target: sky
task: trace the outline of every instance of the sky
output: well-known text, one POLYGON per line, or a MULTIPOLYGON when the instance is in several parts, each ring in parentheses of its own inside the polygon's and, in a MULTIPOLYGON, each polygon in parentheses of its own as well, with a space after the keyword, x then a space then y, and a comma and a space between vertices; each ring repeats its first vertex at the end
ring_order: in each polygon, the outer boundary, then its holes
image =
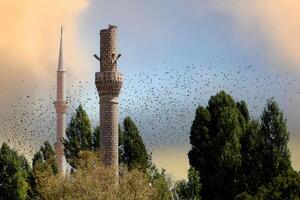
POLYGON ((55 119, 53 106, 59 43, 60 26, 64 25, 64 58, 67 71, 68 99, 70 105, 68 111, 68 120, 78 104, 82 103, 90 115, 95 126, 98 122, 98 99, 94 82, 94 73, 99 70, 99 65, 92 55, 99 52, 99 30, 105 28, 110 24, 118 26, 119 51, 122 55, 118 65, 125 78, 124 85, 120 98, 120 122, 127 115, 131 116, 138 125, 148 150, 153 152, 153 159, 159 167, 163 167, 175 178, 185 178, 188 167, 187 153, 190 148, 188 141, 189 131, 197 105, 207 105, 208 99, 222 89, 226 90, 237 100, 246 100, 253 117, 258 118, 268 98, 274 97, 285 114, 290 133, 290 146, 293 167, 300 171, 300 125, 299 121, 300 85, 300 3, 295 0, 246 0, 242 1, 226 0, 154 0, 150 1, 140 0, 119 1, 115 0, 25 0, 21 2, 17 0, 0 0, 0 99, 1 121, 0 142, 8 142, 24 151, 29 146, 36 148, 46 139, 53 141, 55 130, 53 126, 55 119), (31 117, 24 119, 24 113, 29 113, 31 117), (39 126, 32 122, 38 118, 39 126))

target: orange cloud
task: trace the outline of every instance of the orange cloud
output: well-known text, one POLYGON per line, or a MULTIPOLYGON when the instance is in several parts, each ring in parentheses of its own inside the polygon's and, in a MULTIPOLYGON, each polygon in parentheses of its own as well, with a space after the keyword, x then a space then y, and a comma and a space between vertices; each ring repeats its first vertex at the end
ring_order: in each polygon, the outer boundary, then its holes
MULTIPOLYGON (((0 0, 0 68, 1 66, 0 83, 1 87, 8 87, 9 89, 5 94, 0 92, 0 96, 6 95, 4 99, 12 98, 26 90, 26 86, 32 85, 31 83, 38 82, 39 86, 48 85, 52 80, 55 81, 55 72, 57 65, 60 29, 60 25, 65 25, 64 46, 65 59, 68 70, 73 73, 83 75, 88 71, 84 61, 84 57, 79 53, 83 50, 78 35, 78 18, 83 11, 88 6, 89 0, 26 0, 22 1, 18 0, 0 0), (24 87, 21 92, 18 84, 22 78, 25 82, 20 87, 24 87)), ((5 100, 1 102, 0 109, 3 105, 5 100)), ((30 89, 32 94, 32 87, 30 89)))
MULTIPOLYGON (((64 38, 64 57, 66 68, 69 74, 76 75, 83 79, 92 74, 89 70, 86 59, 82 55, 85 51, 84 46, 80 41, 78 32, 78 19, 81 13, 86 9, 89 4, 89 0, 0 0, 0 67, 1 71, 0 76, 0 126, 3 127, 0 131, 0 144, 8 138, 18 141, 24 145, 22 151, 27 153, 28 143, 34 142, 30 137, 30 130, 25 128, 34 121, 26 123, 20 123, 19 115, 21 111, 11 108, 18 104, 23 104, 16 109, 21 109, 28 110, 27 115, 35 117, 33 111, 37 105, 33 103, 27 103, 23 100, 34 101, 34 97, 45 97, 45 106, 49 105, 51 110, 53 99, 48 98, 51 92, 54 96, 53 87, 56 81, 56 73, 58 57, 60 30, 61 25, 65 25, 64 38), (18 100, 20 95, 24 99, 18 100), (7 111, 10 115, 6 114, 7 111)), ((68 79, 67 85, 71 85, 72 80, 68 79)), ((49 131, 45 134, 48 136, 53 132, 49 131)), ((48 123, 46 118, 43 123, 48 123)), ((53 106, 53 110, 47 112, 55 111, 53 106)))
POLYGON ((296 0, 251 0, 245 1, 225 0, 214 0, 210 2, 214 8, 227 14, 232 17, 238 31, 242 43, 250 46, 254 43, 258 43, 263 41, 266 46, 269 56, 269 60, 275 63, 278 61, 287 64, 283 67, 294 66, 300 66, 300 37, 299 39, 300 31, 300 3, 296 0))

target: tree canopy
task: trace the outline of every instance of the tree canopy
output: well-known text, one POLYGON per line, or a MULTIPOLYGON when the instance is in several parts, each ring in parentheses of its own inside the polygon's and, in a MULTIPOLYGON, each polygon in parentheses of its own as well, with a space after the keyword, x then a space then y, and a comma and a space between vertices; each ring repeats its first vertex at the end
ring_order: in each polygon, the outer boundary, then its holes
POLYGON ((5 143, 3 143, 0 150, 0 200, 24 200, 29 197, 30 187, 29 181, 31 173, 31 169, 25 157, 21 155, 18 155, 17 151, 12 149, 5 143))
POLYGON ((81 104, 76 110, 75 114, 72 116, 71 121, 67 128, 66 133, 66 138, 63 139, 64 151, 67 162, 72 166, 70 167, 77 168, 73 160, 77 158, 80 151, 91 151, 93 150, 92 129, 91 123, 89 118, 86 112, 83 108, 81 104))
POLYGON ((284 195, 287 196, 296 194, 290 190, 286 190, 283 188, 296 188, 300 191, 299 184, 292 184, 290 180, 298 180, 295 174, 291 177, 292 170, 288 145, 289 134, 284 116, 277 103, 272 99, 268 100, 261 116, 260 120, 252 119, 249 114, 247 106, 245 102, 235 102, 231 96, 222 91, 209 99, 208 107, 198 106, 195 117, 190 132, 190 143, 192 147, 188 154, 190 165, 198 171, 200 176, 202 185, 200 194, 204 200, 244 198, 259 195, 270 195, 271 187, 279 192, 283 190, 292 192, 284 195), (284 183, 289 184, 284 187, 279 185, 284 183))
POLYGON ((147 168, 148 162, 148 155, 143 141, 139 133, 139 131, 137 127, 130 117, 125 117, 123 125, 124 125, 123 138, 123 146, 124 152, 122 160, 128 167, 130 169, 139 169, 145 172, 147 168))

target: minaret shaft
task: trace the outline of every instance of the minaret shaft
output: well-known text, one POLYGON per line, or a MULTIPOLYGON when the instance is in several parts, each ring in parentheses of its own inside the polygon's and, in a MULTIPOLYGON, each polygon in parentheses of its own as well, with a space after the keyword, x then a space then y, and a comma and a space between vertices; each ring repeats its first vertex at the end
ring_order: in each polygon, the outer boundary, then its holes
POLYGON ((64 151, 63 145, 61 141, 65 134, 65 116, 67 108, 67 103, 65 100, 65 75, 66 71, 64 70, 63 59, 63 53, 62 28, 61 30, 60 49, 59 53, 59 57, 57 75, 57 101, 53 104, 55 104, 56 114, 56 138, 55 149, 57 161, 59 172, 64 172, 65 170, 65 165, 64 167, 65 162, 64 151))
POLYGON ((117 60, 119 56, 117 56, 117 27, 110 25, 108 29, 104 29, 100 31, 100 72, 96 72, 96 79, 95 81, 100 98, 100 146, 101 156, 103 163, 107 166, 113 167, 117 176, 118 176, 118 130, 119 108, 118 98, 121 88, 123 82, 121 73, 117 71, 117 60))

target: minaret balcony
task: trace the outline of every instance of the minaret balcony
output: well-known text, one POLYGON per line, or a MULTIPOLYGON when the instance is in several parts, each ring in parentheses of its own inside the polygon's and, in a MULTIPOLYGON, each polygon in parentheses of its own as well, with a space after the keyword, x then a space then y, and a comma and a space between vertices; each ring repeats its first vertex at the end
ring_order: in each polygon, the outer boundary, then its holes
POLYGON ((95 77, 96 75, 96 81, 99 80, 108 80, 123 81, 122 73, 121 73, 117 71, 104 71, 102 72, 96 72, 95 77))
POLYGON ((54 103, 56 110, 57 113, 65 113, 67 109, 68 105, 69 104, 65 101, 58 101, 54 102, 54 103))
POLYGON ((120 72, 114 71, 105 71, 103 72, 96 72, 95 77, 96 78, 95 80, 96 86, 100 96, 105 95, 109 95, 118 96, 122 86, 123 80, 122 75, 120 72))

